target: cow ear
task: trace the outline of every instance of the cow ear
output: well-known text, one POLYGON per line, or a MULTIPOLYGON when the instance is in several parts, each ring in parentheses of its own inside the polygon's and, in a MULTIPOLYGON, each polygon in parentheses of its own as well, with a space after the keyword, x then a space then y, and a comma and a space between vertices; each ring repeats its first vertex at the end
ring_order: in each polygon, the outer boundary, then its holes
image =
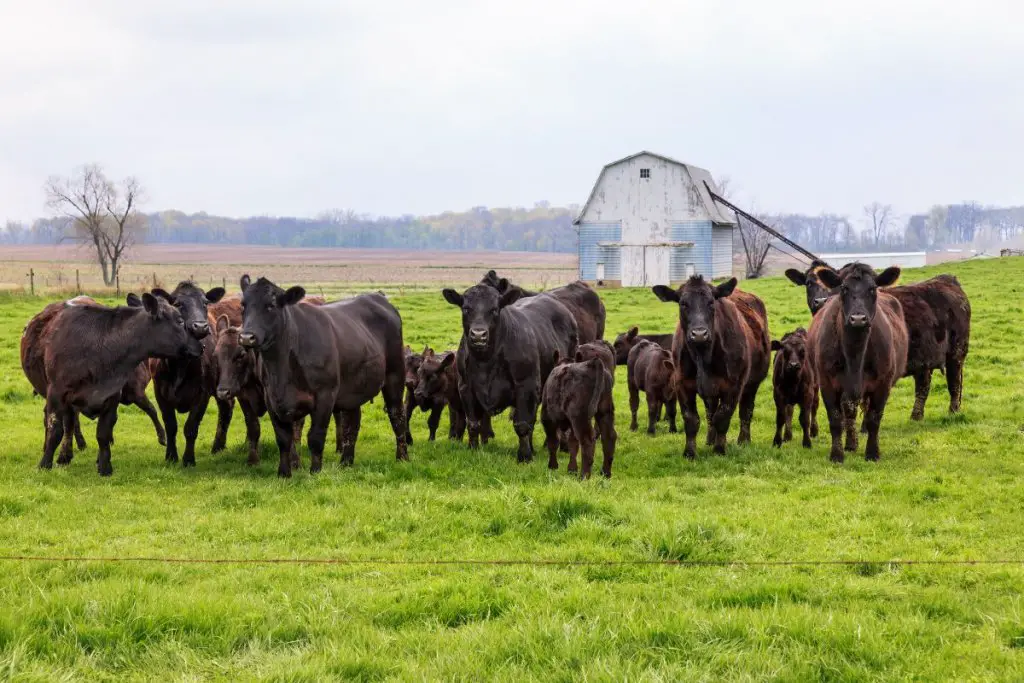
POLYGON ((230 322, 227 315, 221 315, 217 318, 216 325, 216 330, 217 334, 221 334, 225 332, 230 326, 230 322))
POLYGON ((499 279, 497 275, 495 270, 491 269, 484 275, 484 280, 493 286, 497 286, 499 279))
POLYGON ((446 288, 441 291, 443 296, 448 303, 454 306, 460 307, 464 304, 464 299, 463 295, 454 290, 449 288, 446 288))
POLYGON ((161 288, 155 288, 150 291, 153 296, 159 297, 164 299, 173 305, 175 302, 174 297, 163 289, 161 288))
POLYGON ((443 370, 445 369, 453 363, 455 359, 455 353, 446 353, 442 358, 440 365, 440 369, 443 370))
POLYGON ((240 288, 243 293, 247 290, 251 283, 251 280, 249 274, 242 274, 240 281, 240 288))
POLYGON ((150 293, 143 293, 141 298, 143 307, 151 316, 156 317, 159 311, 159 302, 156 296, 150 293))
POLYGON ((223 287, 217 287, 206 292, 205 297, 208 303, 216 303, 222 299, 226 292, 223 287))
POLYGON ((896 266, 892 266, 887 268, 875 278, 875 282, 878 287, 887 287, 893 285, 898 279, 901 273, 900 267, 896 266))
POLYGON ((409 356, 412 352, 411 346, 406 344, 404 348, 404 353, 409 356))
POLYGON ((497 280, 497 287, 498 291, 503 293, 507 291, 511 286, 511 282, 506 278, 502 277, 497 280))
POLYGON ((509 287, 501 296, 499 306, 502 308, 513 304, 521 298, 523 294, 523 290, 518 287, 509 287))
POLYGON ((669 359, 664 359, 663 362, 663 366, 667 369, 671 371, 674 371, 674 367, 673 362, 669 359))
POLYGON ((782 350, 782 346, 779 340, 772 340, 771 343, 771 350, 776 351, 782 350))
POLYGON ((293 286, 277 297, 277 304, 282 307, 295 304, 302 300, 305 295, 305 289, 300 286, 293 286))
POLYGON ((653 293, 663 302, 667 303, 678 302, 679 300, 679 295, 678 291, 664 285, 657 285, 652 288, 653 293))
POLYGON ((822 268, 816 272, 818 277, 824 285, 830 289, 834 289, 842 284, 842 280, 838 273, 829 268, 822 268))
POLYGON ((142 301, 139 296, 134 293, 129 293, 126 297, 126 305, 130 307, 142 307, 143 305, 142 301))
POLYGON ((433 357, 435 354, 434 350, 428 346, 424 347, 423 355, 424 359, 433 357))
POLYGON ((633 341, 638 335, 638 327, 634 326, 628 330, 627 335, 627 341, 633 341))
POLYGON ((575 354, 575 362, 583 362, 584 360, 584 355, 582 351, 581 350, 577 350, 575 354))
POLYGON ((806 274, 796 269, 790 268, 785 271, 785 276, 796 285, 801 286, 805 286, 807 282, 806 274))
POLYGON ((716 299, 728 297, 735 289, 737 285, 737 279, 733 277, 727 281, 719 285, 714 288, 714 298, 716 299))

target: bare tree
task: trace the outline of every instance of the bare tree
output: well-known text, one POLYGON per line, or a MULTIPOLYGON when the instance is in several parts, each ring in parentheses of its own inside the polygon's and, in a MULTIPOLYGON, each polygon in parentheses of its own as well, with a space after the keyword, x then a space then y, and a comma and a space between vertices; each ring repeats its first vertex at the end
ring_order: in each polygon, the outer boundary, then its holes
POLYGON ((125 254, 144 233, 145 219, 137 209, 143 197, 143 191, 138 181, 132 177, 126 178, 119 187, 108 179, 99 165, 91 164, 81 167, 72 177, 50 176, 44 187, 47 197, 47 206, 68 219, 62 238, 92 245, 106 285, 114 284, 125 254))
POLYGON ((874 244, 876 247, 881 245, 885 239, 890 227, 893 218, 892 213, 892 206, 888 204, 882 204, 876 201, 870 204, 865 206, 863 210, 868 222, 868 228, 874 244))

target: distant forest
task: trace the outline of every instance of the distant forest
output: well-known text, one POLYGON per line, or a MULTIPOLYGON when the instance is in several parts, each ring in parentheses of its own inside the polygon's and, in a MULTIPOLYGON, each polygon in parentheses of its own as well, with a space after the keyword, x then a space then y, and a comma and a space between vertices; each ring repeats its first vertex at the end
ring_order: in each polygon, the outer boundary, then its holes
MULTIPOLYGON (((490 208, 479 206, 464 212, 448 212, 433 216, 372 217, 347 210, 328 211, 314 218, 257 216, 245 218, 228 218, 201 213, 189 214, 174 210, 146 214, 142 240, 149 243, 196 243, 277 245, 285 247, 334 247, 575 252, 576 234, 572 222, 580 207, 553 207, 547 202, 539 202, 532 208, 490 208)), ((890 207, 877 204, 865 208, 863 216, 780 214, 760 217, 791 238, 813 251, 911 249, 940 248, 950 244, 972 243, 985 249, 1024 235, 1024 207, 1001 208, 984 207, 973 201, 933 208, 926 213, 914 215, 897 224, 890 207)), ((57 242, 66 230, 65 219, 40 219, 29 225, 9 221, 0 236, 0 244, 40 244, 57 242)))

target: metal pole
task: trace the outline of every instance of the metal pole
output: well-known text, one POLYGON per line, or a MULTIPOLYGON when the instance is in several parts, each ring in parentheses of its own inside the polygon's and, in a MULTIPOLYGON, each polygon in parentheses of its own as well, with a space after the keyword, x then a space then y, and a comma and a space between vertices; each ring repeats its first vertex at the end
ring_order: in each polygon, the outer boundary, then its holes
POLYGON ((703 181, 706 189, 713 200, 724 205, 749 221, 753 223, 779 240, 813 260, 820 260, 817 256, 764 223, 755 217, 736 206, 713 191, 707 181, 703 181))

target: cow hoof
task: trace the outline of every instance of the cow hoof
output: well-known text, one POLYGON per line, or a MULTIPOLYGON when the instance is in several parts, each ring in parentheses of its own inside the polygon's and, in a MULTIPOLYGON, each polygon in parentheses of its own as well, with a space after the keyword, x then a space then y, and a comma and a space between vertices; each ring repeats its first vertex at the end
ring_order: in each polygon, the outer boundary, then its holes
POLYGON ((225 450, 225 444, 213 444, 211 448, 211 454, 216 454, 221 452, 225 450))
POLYGON ((773 440, 773 446, 777 448, 781 448, 783 443, 783 440, 777 437, 776 436, 773 440))
POLYGON ((844 454, 840 452, 839 454, 833 453, 830 456, 830 461, 837 464, 843 464, 845 459, 844 454))
POLYGON ((280 469, 278 471, 278 477, 281 478, 291 478, 292 475, 290 470, 286 470, 280 469))
POLYGON ((805 438, 802 443, 802 447, 808 449, 812 448, 812 443, 810 440, 805 438))
POLYGON ((108 477, 113 475, 113 469, 111 465, 102 465, 98 464, 97 468, 99 476, 104 477, 108 477))
POLYGON ((196 462, 193 458, 192 460, 183 460, 182 463, 182 468, 193 468, 196 466, 196 462))
POLYGON ((166 454, 165 457, 165 463, 176 463, 180 460, 177 454, 166 454))

